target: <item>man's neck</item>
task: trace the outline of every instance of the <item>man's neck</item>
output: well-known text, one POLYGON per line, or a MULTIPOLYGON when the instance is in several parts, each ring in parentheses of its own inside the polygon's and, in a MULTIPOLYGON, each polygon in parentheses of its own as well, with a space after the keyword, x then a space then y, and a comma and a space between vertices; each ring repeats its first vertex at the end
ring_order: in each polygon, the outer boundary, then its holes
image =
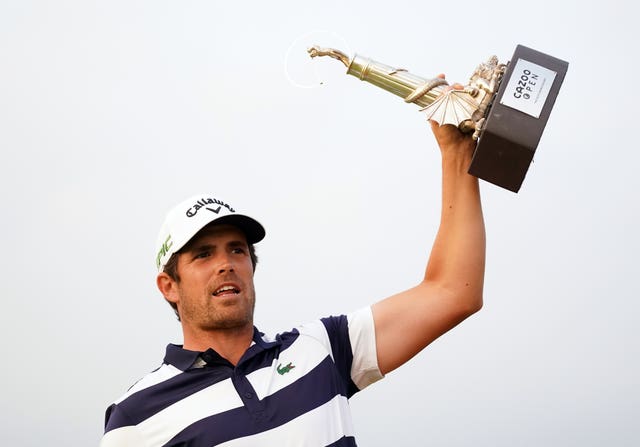
POLYGON ((211 348, 235 366, 251 344, 253 337, 253 326, 249 325, 240 328, 200 331, 196 333, 186 330, 183 326, 184 344, 184 349, 195 351, 204 351, 211 348))

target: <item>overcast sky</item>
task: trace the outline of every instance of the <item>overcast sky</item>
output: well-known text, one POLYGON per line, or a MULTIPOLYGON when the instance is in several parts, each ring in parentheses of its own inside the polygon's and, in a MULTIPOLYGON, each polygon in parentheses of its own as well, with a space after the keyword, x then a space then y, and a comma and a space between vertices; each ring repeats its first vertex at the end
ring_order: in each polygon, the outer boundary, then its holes
POLYGON ((637 125, 638 23, 629 1, 462 1, 452 8, 441 2, 301 1, 243 2, 136 0, 87 1, 1 0, 0 5, 0 196, 2 207, 0 292, 5 304, 0 320, 4 359, 0 375, 0 444, 16 446, 97 446, 102 433, 105 408, 141 376, 160 365, 167 342, 181 343, 179 324, 155 287, 154 240, 166 210, 188 196, 209 191, 262 221, 268 236, 258 247, 256 324, 265 332, 279 331, 320 316, 349 312, 414 285, 420 280, 439 221, 439 154, 427 122, 416 107, 347 75, 337 60, 307 58, 305 48, 315 43, 361 54, 428 78, 444 71, 449 79, 465 83, 477 65, 493 54, 506 63, 519 43, 570 62, 568 73, 522 189, 518 195, 484 182, 481 187, 487 228, 488 253, 484 309, 412 360, 351 400, 359 445, 478 446, 639 446, 638 416, 640 409, 639 265, 640 233, 637 125))

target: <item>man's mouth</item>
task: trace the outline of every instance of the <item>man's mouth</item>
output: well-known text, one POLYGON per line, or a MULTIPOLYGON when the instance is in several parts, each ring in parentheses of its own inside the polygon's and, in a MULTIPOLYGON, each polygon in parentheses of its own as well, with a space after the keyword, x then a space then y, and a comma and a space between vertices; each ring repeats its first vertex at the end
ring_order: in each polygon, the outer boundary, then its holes
POLYGON ((225 285, 217 289, 213 292, 213 296, 217 296, 234 295, 240 293, 240 290, 234 286, 229 285, 225 285))

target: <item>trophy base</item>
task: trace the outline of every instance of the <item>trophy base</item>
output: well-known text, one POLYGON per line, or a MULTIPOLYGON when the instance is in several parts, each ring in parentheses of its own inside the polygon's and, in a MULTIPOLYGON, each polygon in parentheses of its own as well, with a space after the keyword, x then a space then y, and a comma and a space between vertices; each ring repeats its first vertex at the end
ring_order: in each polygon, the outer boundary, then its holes
POLYGON ((525 177, 567 71, 568 63, 532 49, 518 45, 501 81, 499 89, 489 109, 468 173, 513 192, 518 192, 525 177))

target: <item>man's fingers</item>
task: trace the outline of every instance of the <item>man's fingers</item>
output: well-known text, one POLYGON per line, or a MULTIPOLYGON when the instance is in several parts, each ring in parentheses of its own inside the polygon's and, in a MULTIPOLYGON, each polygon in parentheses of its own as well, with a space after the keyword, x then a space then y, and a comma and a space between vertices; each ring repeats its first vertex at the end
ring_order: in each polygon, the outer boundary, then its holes
MULTIPOLYGON (((462 84, 458 83, 454 83, 453 85, 447 86, 446 87, 447 90, 453 89, 460 90, 464 89, 464 87, 462 84)), ((443 73, 441 73, 436 76, 436 77, 441 79, 445 79, 445 74, 443 73)))

